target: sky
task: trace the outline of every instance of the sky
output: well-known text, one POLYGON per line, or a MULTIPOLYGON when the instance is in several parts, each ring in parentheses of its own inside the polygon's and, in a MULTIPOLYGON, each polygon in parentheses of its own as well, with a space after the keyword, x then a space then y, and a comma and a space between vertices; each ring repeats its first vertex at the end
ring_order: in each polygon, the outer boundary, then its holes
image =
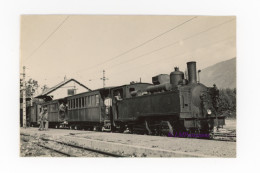
POLYGON ((236 18, 233 16, 156 16, 92 15, 21 15, 20 44, 20 68, 26 65, 26 79, 32 78, 38 81, 41 86, 45 85, 52 87, 66 78, 74 78, 88 87, 94 89, 103 87, 103 83, 101 79, 105 69, 106 82, 106 86, 114 86, 127 84, 133 81, 139 81, 152 83, 152 77, 161 74, 170 74, 177 65, 181 71, 185 71, 187 61, 197 61, 197 69, 202 69, 220 62, 236 57, 236 18))

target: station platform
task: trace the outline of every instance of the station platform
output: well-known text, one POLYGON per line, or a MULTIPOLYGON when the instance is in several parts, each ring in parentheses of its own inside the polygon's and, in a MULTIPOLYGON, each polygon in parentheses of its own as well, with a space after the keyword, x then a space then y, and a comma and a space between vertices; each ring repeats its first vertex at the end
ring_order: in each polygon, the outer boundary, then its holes
POLYGON ((160 136, 154 136, 131 134, 115 133, 107 132, 85 131, 79 130, 57 129, 50 129, 46 131, 40 131, 39 132, 37 128, 28 128, 20 128, 21 135, 28 135, 33 136, 44 137, 62 141, 62 142, 73 143, 74 145, 83 146, 104 151, 113 153, 120 154, 127 157, 207 157, 205 158, 214 157, 221 157, 232 158, 236 157, 236 142, 222 141, 209 140, 205 139, 187 138, 170 137, 160 136))

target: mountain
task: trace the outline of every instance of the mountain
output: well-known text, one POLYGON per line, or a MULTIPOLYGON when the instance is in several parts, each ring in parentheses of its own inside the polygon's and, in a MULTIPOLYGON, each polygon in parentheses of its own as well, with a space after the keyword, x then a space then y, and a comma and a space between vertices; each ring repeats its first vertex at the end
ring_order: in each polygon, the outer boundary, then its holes
POLYGON ((232 58, 232 59, 226 61, 222 61, 222 62, 216 64, 201 70, 200 77, 200 82, 206 85, 206 86, 211 87, 214 83, 216 84, 218 88, 235 88, 236 86, 236 58, 232 58))

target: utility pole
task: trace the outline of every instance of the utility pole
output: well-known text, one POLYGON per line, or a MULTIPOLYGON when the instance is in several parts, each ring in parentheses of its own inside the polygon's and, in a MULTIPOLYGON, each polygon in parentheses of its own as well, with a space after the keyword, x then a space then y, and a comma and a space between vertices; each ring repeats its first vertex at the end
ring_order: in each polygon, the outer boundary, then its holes
POLYGON ((25 66, 23 66, 23 75, 22 73, 23 77, 23 127, 26 128, 26 88, 25 73, 25 66))
POLYGON ((103 88, 105 88, 105 81, 108 80, 109 80, 109 79, 105 77, 105 70, 103 70, 103 77, 99 79, 103 80, 103 88))

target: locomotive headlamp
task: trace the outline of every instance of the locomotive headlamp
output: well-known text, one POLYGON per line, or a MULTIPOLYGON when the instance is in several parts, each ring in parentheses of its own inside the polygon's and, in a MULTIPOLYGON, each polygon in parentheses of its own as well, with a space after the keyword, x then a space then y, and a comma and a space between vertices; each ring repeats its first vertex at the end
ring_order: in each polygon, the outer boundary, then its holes
POLYGON ((207 113, 210 115, 212 112, 210 109, 207 109, 207 113))

